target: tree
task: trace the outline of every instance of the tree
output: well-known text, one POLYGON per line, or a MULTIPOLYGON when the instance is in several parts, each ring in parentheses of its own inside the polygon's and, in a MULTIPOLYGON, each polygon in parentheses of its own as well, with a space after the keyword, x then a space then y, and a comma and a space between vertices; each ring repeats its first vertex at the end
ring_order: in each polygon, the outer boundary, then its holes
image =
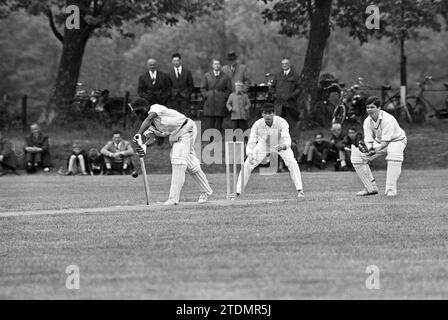
POLYGON ((24 10, 33 15, 45 14, 48 19, 50 27, 54 35, 62 43, 62 50, 55 85, 44 118, 47 123, 51 123, 61 110, 67 109, 75 93, 77 80, 79 76, 86 44, 92 36, 109 36, 111 29, 116 29, 124 36, 131 37, 132 35, 124 30, 125 21, 134 21, 147 27, 151 27, 158 22, 163 22, 170 25, 174 25, 182 19, 191 22, 198 16, 209 13, 222 6, 223 0, 160 0, 156 1, 110 0, 106 1, 102 0, 0 0, 0 18, 8 17, 10 12, 24 10), (79 10, 79 28, 68 28, 65 20, 75 13, 64 10, 69 6, 76 6, 79 10))
POLYGON ((375 2, 380 11, 380 29, 369 29, 365 26, 368 15, 365 10, 371 3, 367 0, 286 0, 282 1, 270 0, 259 0, 270 5, 263 12, 264 18, 269 21, 277 21, 281 23, 280 33, 289 37, 295 36, 308 38, 308 46, 303 68, 301 74, 301 85, 303 89, 299 104, 303 110, 306 100, 316 101, 318 80, 322 65, 322 60, 326 44, 332 29, 340 27, 347 31, 352 38, 359 40, 361 45, 373 37, 379 39, 385 37, 396 43, 403 39, 417 39, 421 28, 428 28, 438 32, 442 31, 442 20, 447 18, 447 1, 435 0, 400 0, 396 1, 384 0, 375 2), (401 19, 402 8, 404 13, 401 19))

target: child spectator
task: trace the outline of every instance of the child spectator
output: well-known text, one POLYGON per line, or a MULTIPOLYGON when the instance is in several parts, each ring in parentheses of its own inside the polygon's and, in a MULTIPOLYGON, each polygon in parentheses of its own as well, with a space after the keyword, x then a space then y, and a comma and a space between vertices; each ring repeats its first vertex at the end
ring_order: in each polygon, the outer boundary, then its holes
POLYGON ((244 87, 242 81, 237 81, 235 84, 235 91, 229 97, 226 105, 231 115, 232 129, 235 130, 239 128, 243 130, 244 133, 248 128, 248 116, 251 104, 248 95, 244 91, 244 87))
POLYGON ((77 173, 81 172, 82 175, 88 175, 87 170, 86 162, 88 161, 88 157, 87 154, 82 148, 79 143, 73 143, 72 150, 72 154, 68 157, 67 161, 68 165, 68 170, 65 175, 68 176, 72 175, 76 172, 77 173))
POLYGON ((104 170, 104 161, 103 157, 100 152, 96 149, 92 147, 89 151, 88 156, 88 165, 89 171, 91 175, 99 175, 103 174, 104 170))

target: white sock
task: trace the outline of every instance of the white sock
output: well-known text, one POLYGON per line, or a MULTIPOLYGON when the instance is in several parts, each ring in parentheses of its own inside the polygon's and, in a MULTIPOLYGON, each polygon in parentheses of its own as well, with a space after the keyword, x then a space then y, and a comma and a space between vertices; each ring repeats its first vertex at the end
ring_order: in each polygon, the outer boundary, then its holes
POLYGON ((76 159, 76 158, 73 154, 71 157, 70 155, 68 167, 68 172, 72 172, 74 171, 74 167, 76 159))
POLYGON ((86 172, 86 169, 84 157, 81 155, 78 156, 80 166, 81 168, 81 170, 83 173, 86 172))
POLYGON ((185 181, 185 173, 187 166, 185 165, 174 165, 173 163, 172 168, 172 175, 170 191, 169 198, 170 199, 177 203, 179 202, 181 190, 185 181))
POLYGON ((207 179, 204 172, 201 170, 199 170, 199 171, 191 173, 192 177, 199 186, 201 191, 206 193, 210 196, 213 192, 212 188, 211 188, 207 179))
POLYGON ((371 192, 376 191, 376 184, 370 169, 369 165, 365 164, 353 164, 354 168, 360 179, 363 184, 367 190, 367 191, 371 193, 371 192))
POLYGON ((386 183, 386 187, 385 189, 386 191, 390 189, 396 194, 397 192, 397 183, 399 178, 401 174, 401 170, 402 162, 400 161, 387 161, 387 170, 386 183))
POLYGON ((346 165, 346 161, 345 160, 341 160, 341 167, 345 167, 346 165))

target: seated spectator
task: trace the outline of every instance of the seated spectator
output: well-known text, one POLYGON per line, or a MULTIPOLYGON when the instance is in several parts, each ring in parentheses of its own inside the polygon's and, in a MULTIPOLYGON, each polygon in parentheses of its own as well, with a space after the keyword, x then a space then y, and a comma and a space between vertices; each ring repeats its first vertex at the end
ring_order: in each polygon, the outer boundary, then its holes
POLYGON ((28 173, 32 173, 36 172, 37 168, 42 167, 44 172, 49 172, 49 168, 51 165, 51 160, 49 144, 49 140, 48 136, 43 135, 40 128, 39 124, 33 124, 30 126, 31 134, 25 138, 25 147, 24 147, 26 163, 26 169, 28 173))
POLYGON ((88 175, 87 170, 86 162, 88 161, 88 157, 87 154, 81 147, 78 143, 74 143, 72 147, 72 152, 70 156, 69 156, 67 160, 68 164, 68 170, 65 175, 67 176, 72 175, 76 172, 76 173, 80 173, 79 172, 83 175, 88 175))
POLYGON ((328 153, 331 146, 329 142, 324 139, 324 134, 319 132, 315 136, 314 141, 310 141, 306 143, 305 148, 299 160, 299 164, 300 163, 306 162, 307 171, 311 171, 312 166, 315 165, 321 169, 325 169, 328 157, 328 153))
POLYGON ((113 133, 112 141, 109 141, 101 150, 101 154, 103 155, 106 168, 106 175, 111 175, 115 171, 121 174, 131 174, 130 170, 134 170, 134 167, 132 163, 132 156, 134 155, 134 151, 131 145, 128 141, 122 139, 120 131, 116 130, 113 133))
POLYGON ((91 148, 89 151, 88 156, 88 162, 87 160, 88 170, 91 175, 102 175, 104 172, 104 167, 105 167, 103 155, 95 148, 91 148))
POLYGON ((334 123, 331 128, 332 135, 330 139, 330 144, 331 146, 329 150, 328 158, 327 160, 336 160, 335 167, 335 171, 347 171, 346 156, 344 148, 345 146, 343 141, 345 136, 342 133, 342 126, 338 123, 334 123))
POLYGON ((0 176, 4 175, 9 171, 14 174, 18 175, 17 170, 16 172, 18 162, 11 142, 4 138, 2 133, 0 130, 0 176))
POLYGON ((244 90, 243 84, 240 80, 235 83, 235 92, 231 93, 227 101, 226 105, 231 117, 232 129, 235 130, 239 128, 243 130, 243 132, 248 129, 248 125, 247 121, 250 108, 251 104, 248 96, 244 90))
POLYGON ((354 170, 352 164, 350 163, 351 155, 351 145, 353 145, 356 147, 358 147, 359 142, 363 140, 363 137, 361 133, 357 132, 357 130, 353 127, 348 129, 348 134, 343 138, 344 147, 345 155, 346 153, 347 164, 350 169, 354 170))

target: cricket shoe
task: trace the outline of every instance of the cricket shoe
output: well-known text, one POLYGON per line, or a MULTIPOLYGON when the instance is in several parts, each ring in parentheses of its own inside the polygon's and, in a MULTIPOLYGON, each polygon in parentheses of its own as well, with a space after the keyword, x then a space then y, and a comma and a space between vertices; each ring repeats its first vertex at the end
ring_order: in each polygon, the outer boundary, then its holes
POLYGON ((374 195, 378 194, 378 190, 376 189, 375 189, 371 192, 370 192, 366 189, 365 189, 361 191, 356 194, 358 196, 367 196, 374 195))
POLYGON ((303 190, 298 190, 298 198, 302 198, 305 197, 303 190))
POLYGON ((178 205, 178 203, 171 199, 166 200, 163 204, 165 206, 171 206, 178 205))
POLYGON ((202 192, 200 195, 199 200, 198 198, 198 203, 204 203, 208 201, 208 197, 213 194, 211 193, 209 194, 205 192, 202 192))
POLYGON ((395 192, 391 189, 387 189, 385 193, 386 196, 389 197, 393 197, 397 196, 397 192, 395 192))

